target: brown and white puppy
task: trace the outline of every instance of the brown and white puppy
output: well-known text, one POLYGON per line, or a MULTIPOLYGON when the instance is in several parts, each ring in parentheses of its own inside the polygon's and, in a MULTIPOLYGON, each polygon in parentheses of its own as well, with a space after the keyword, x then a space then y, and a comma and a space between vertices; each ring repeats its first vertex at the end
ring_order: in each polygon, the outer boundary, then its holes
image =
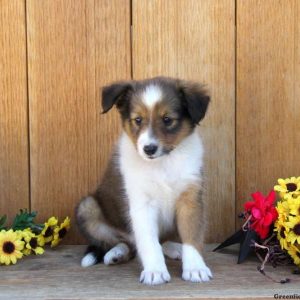
POLYGON ((182 279, 194 282, 208 281, 212 276, 201 255, 205 222, 202 198, 202 180, 201 176, 203 149, 201 140, 194 127, 204 118, 209 102, 209 97, 200 85, 172 78, 158 77, 142 81, 118 82, 104 88, 102 95, 103 114, 107 112, 115 105, 119 111, 122 119, 123 131, 109 165, 102 183, 95 193, 83 199, 79 204, 76 211, 77 222, 82 232, 91 244, 82 260, 82 266, 89 266, 102 259, 108 265, 126 261, 133 257, 136 249, 143 266, 140 281, 146 284, 159 284, 170 281, 170 276, 165 263, 164 255, 176 259, 182 259, 183 269, 182 279), (176 243, 178 237, 182 243, 176 243))

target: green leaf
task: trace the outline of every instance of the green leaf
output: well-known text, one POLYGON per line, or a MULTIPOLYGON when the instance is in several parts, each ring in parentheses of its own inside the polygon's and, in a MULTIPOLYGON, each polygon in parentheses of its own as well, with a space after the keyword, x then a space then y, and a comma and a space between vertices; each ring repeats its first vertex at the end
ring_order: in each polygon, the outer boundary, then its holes
POLYGON ((27 228, 31 228, 33 232, 37 233, 37 234, 41 232, 44 226, 44 224, 36 224, 35 225, 34 220, 37 214, 37 212, 28 212, 27 209, 20 209, 20 213, 15 216, 12 227, 13 230, 23 230, 27 228))
POLYGON ((7 216, 5 215, 3 215, 0 219, 0 230, 5 229, 5 226, 4 226, 7 220, 7 216))

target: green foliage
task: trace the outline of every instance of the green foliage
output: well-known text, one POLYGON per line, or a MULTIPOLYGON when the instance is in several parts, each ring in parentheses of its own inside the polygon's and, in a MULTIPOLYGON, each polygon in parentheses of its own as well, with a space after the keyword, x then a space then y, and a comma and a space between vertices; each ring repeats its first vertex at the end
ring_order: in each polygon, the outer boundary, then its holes
POLYGON ((7 218, 6 214, 5 216, 4 214, 1 218, 0 216, 0 230, 5 229, 6 229, 5 225, 7 218))
POLYGON ((34 221, 35 216, 36 218, 37 212, 28 212, 27 209, 21 210, 23 209, 21 209, 19 214, 16 215, 11 228, 14 230, 23 230, 27 228, 31 228, 32 231, 38 234, 41 232, 44 227, 44 224, 35 224, 34 221))

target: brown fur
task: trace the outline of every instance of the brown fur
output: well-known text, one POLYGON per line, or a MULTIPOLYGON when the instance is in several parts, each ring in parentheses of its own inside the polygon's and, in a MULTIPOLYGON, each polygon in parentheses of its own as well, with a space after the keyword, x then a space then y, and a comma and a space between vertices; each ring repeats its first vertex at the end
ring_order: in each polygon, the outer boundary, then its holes
POLYGON ((186 191, 182 193, 177 201, 176 206, 176 219, 178 230, 182 243, 189 244, 195 247, 199 251, 201 252, 203 247, 203 242, 205 230, 204 208, 204 204, 202 200, 202 193, 200 187, 195 185, 191 185, 186 191))
POLYGON ((150 116, 149 111, 145 105, 140 101, 139 102, 139 98, 135 97, 132 101, 131 105, 132 109, 129 115, 129 119, 123 120, 123 128, 128 135, 131 139, 134 145, 136 145, 138 137, 148 125, 151 120, 150 119, 149 114, 150 116), (143 120, 140 126, 139 126, 135 123, 135 119, 139 116, 143 120))
POLYGON ((133 239, 130 234, 130 226, 127 218, 128 206, 127 200, 123 186, 120 172, 116 165, 116 152, 109 163, 103 179, 102 183, 98 188, 95 193, 81 200, 76 210, 76 215, 77 223, 81 231, 91 244, 101 246, 108 250, 120 242, 125 242, 133 247, 133 239))

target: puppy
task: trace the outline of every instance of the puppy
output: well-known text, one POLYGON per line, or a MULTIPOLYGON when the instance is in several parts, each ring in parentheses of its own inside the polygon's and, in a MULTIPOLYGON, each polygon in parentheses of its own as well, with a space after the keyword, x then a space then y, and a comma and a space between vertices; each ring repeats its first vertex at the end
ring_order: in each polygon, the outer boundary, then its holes
POLYGON ((106 265, 129 261, 137 252, 143 267, 140 277, 142 283, 152 285, 161 284, 170 281, 170 275, 166 266, 164 255, 173 259, 181 259, 183 269, 182 278, 187 281, 198 282, 208 281, 213 275, 201 256, 205 224, 204 207, 202 200, 202 179, 201 175, 203 148, 201 140, 194 127, 204 118, 210 99, 201 85, 172 78, 157 77, 148 80, 138 81, 119 82, 103 88, 102 101, 103 113, 109 112, 113 106, 116 106, 121 116, 123 131, 101 184, 95 193, 81 200, 76 210, 76 219, 81 231, 90 243, 86 254, 82 260, 82 266, 89 266, 103 260, 106 265))

